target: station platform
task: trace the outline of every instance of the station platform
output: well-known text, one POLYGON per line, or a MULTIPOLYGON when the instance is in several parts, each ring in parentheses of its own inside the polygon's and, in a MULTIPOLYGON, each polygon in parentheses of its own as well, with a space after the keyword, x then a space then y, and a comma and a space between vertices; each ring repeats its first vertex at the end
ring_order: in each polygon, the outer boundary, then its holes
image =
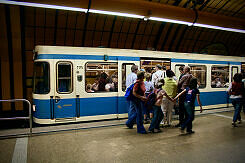
MULTIPOLYGON (((182 134, 178 128, 172 127, 162 128, 162 132, 158 133, 137 134, 135 125, 133 129, 128 129, 124 124, 126 120, 87 123, 66 125, 66 129, 60 129, 59 132, 51 131, 43 132, 44 128, 35 128, 34 133, 32 137, 4 138, 0 139, 0 162, 53 162, 131 162, 135 163, 140 162, 216 162, 244 162, 245 158, 245 121, 237 127, 233 128, 231 124, 232 120, 233 112, 224 112, 220 113, 209 114, 196 116, 193 125, 194 134, 182 134)), ((64 127, 63 125, 53 126, 57 129, 64 127)), ((245 119, 245 114, 241 113, 243 121, 245 119)), ((150 124, 145 124, 147 130, 150 124)), ((175 120, 173 124, 178 123, 175 120)))

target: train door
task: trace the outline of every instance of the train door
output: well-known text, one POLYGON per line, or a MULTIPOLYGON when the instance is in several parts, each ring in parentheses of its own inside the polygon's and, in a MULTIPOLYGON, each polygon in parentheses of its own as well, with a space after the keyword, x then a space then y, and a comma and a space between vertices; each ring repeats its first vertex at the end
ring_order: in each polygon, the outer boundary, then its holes
POLYGON ((128 116, 128 105, 125 97, 124 97, 126 90, 126 77, 131 73, 131 69, 132 65, 135 65, 140 66, 138 61, 119 61, 118 64, 119 67, 118 68, 119 73, 118 78, 118 108, 118 118, 124 118, 128 116))
POLYGON ((73 119, 74 118, 76 114, 75 110, 76 110, 75 88, 74 86, 73 76, 73 66, 72 62, 66 61, 57 61, 55 67, 56 65, 56 75, 55 86, 54 107, 54 117, 56 120, 61 119, 68 118, 68 119, 72 118, 73 119))

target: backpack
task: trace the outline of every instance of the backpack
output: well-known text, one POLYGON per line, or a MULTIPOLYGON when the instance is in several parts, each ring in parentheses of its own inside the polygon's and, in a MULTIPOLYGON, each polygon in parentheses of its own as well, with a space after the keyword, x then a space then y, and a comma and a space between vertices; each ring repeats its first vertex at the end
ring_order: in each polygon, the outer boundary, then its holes
POLYGON ((149 110, 153 108, 151 107, 154 106, 156 101, 157 101, 157 95, 160 90, 160 89, 156 91, 155 90, 150 93, 147 97, 146 105, 149 110))
POLYGON ((133 91, 133 90, 135 83, 132 84, 128 87, 124 96, 126 97, 126 101, 127 99, 128 101, 133 99, 134 98, 133 91))

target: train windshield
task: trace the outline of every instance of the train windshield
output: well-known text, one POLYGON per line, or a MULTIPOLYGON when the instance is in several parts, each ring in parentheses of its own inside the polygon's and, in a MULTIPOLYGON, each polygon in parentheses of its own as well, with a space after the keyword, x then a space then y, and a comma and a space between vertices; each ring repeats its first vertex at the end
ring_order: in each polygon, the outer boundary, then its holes
POLYGON ((34 65, 34 85, 33 92, 36 94, 48 94, 50 90, 49 75, 49 64, 46 62, 35 62, 34 65))

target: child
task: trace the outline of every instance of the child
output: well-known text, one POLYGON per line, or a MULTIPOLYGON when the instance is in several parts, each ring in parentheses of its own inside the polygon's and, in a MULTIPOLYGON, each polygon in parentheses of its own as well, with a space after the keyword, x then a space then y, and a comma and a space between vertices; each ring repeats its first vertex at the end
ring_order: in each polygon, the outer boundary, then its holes
POLYGON ((163 96, 166 96, 169 100, 174 101, 172 98, 167 95, 165 91, 160 89, 164 84, 164 80, 161 80, 161 83, 159 80, 158 84, 157 82, 154 90, 154 92, 156 95, 156 101, 154 105, 152 106, 153 110, 153 118, 149 128, 148 131, 152 133, 156 132, 160 132, 161 131, 160 128, 160 122, 162 121, 163 117, 163 113, 161 107, 163 96))
POLYGON ((195 100, 197 96, 197 101, 200 107, 200 114, 202 111, 202 105, 200 99, 200 93, 198 89, 197 88, 197 79, 193 77, 190 81, 189 85, 190 86, 185 89, 179 94, 175 97, 175 100, 179 97, 183 95, 187 96, 186 97, 184 103, 184 107, 187 114, 187 116, 184 121, 184 122, 181 126, 181 132, 183 133, 185 128, 187 128, 187 133, 194 133, 194 131, 192 129, 192 121, 194 120, 195 104, 195 100))
MULTIPOLYGON (((149 80, 151 80, 151 75, 150 73, 146 73, 145 77, 146 79, 146 81, 144 82, 146 90, 145 92, 145 96, 148 97, 148 95, 152 92, 154 87, 153 88, 153 83, 149 80)), ((145 123, 149 122, 147 120, 147 115, 151 114, 150 115, 150 119, 154 118, 153 117, 153 113, 152 109, 148 109, 148 107, 146 103, 143 109, 144 119, 144 123, 145 123)))

